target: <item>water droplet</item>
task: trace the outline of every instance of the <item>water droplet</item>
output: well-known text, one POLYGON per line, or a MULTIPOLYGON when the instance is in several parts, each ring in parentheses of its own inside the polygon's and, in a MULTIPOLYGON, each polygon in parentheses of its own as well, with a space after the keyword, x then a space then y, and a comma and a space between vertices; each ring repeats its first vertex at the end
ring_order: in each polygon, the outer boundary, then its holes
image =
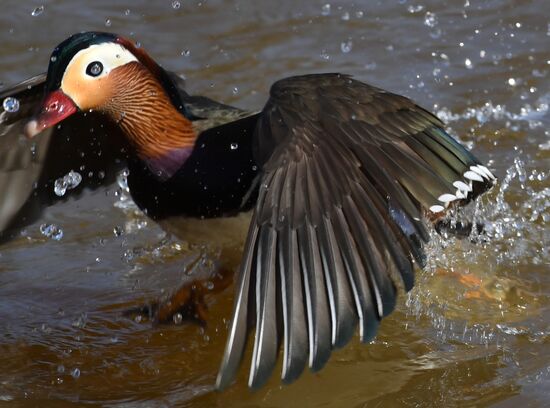
POLYGON ((349 39, 346 41, 341 43, 341 51, 344 53, 349 53, 352 49, 353 44, 351 39, 349 39))
POLYGON ((417 13, 423 10, 424 8, 424 6, 420 5, 410 5, 407 7, 407 11, 410 13, 417 13))
POLYGON ((41 224, 40 227, 40 232, 45 236, 54 240, 58 241, 62 239, 63 237, 63 230, 54 224, 41 224))
POLYGON ((74 368, 71 372, 71 376, 75 379, 79 378, 81 373, 80 372, 79 368, 74 368))
POLYGON ((427 26, 432 28, 436 26, 437 24, 437 18, 436 14, 428 11, 429 12, 426 12, 424 19, 424 24, 427 26))
POLYGON ((110 27, 111 25, 112 24, 110 19, 106 19, 105 21, 105 25, 106 27, 110 27))
POLYGON ((377 66, 376 62, 372 62, 365 64, 364 68, 371 71, 376 69, 377 67, 377 66))
POLYGON ((465 65, 467 69, 473 69, 473 65, 472 61, 468 58, 466 58, 465 61, 465 65))
POLYGON ((56 62, 57 58, 55 55, 53 56, 51 56, 50 61, 53 62, 51 63, 56 62))
POLYGON ((72 170, 61 178, 56 179, 54 185, 54 191, 57 196, 64 196, 67 190, 70 190, 75 188, 80 184, 82 180, 82 176, 77 172, 72 170))
POLYGON ((173 322, 176 324, 181 324, 183 319, 183 317, 181 313, 177 313, 173 315, 173 322))
POLYGON ((329 16, 331 12, 331 5, 328 3, 322 6, 321 14, 324 16, 329 16))
POLYGON ((357 11, 355 14, 356 18, 359 18, 357 19, 363 18, 364 14, 364 12, 362 11, 357 11))
POLYGON ((440 38, 442 34, 442 30, 440 28, 436 28, 430 32, 430 37, 434 39, 436 39, 440 38))
POLYGON ((508 85, 512 86, 516 86, 517 84, 517 82, 515 78, 509 78, 507 81, 508 85))
POLYGON ((8 97, 4 99, 3 104, 3 109, 7 112, 13 113, 18 111, 20 106, 19 100, 13 97, 8 97))
POLYGON ((116 237, 123 235, 124 231, 124 229, 123 228, 119 226, 115 226, 113 229, 113 232, 116 237))
POLYGON ((236 143, 231 143, 230 146, 231 150, 234 150, 238 149, 238 144, 236 143))
POLYGON ((349 12, 345 11, 347 12, 344 12, 341 16, 341 20, 346 21, 350 20, 350 16, 349 12))
POLYGON ((181 3, 178 1, 173 1, 172 4, 172 8, 177 10, 178 9, 181 7, 181 3))
POLYGON ((327 60, 331 59, 330 58, 330 53, 329 55, 326 49, 323 49, 320 55, 322 59, 327 60))
POLYGON ((117 183, 121 189, 126 190, 124 191, 129 191, 128 183, 127 179, 129 174, 129 171, 128 170, 124 170, 117 175, 117 183))
POLYGON ((190 54, 190 50, 186 49, 187 50, 183 50, 181 53, 182 56, 188 57, 190 54))
POLYGON ((39 6, 32 10, 31 15, 35 17, 38 16, 43 13, 44 9, 44 8, 43 4, 42 6, 39 6))
POLYGON ((126 9, 124 13, 126 16, 130 15, 131 11, 130 9, 126 9))
POLYGON ((237 87, 235 87, 232 89, 232 93, 234 94, 237 94, 239 91, 237 87))

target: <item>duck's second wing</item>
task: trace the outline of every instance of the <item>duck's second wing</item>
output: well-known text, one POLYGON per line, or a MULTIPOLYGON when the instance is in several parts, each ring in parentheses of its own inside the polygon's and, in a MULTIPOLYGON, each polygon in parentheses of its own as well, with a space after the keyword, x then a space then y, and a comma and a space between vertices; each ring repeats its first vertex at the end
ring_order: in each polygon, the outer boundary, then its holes
POLYGON ((257 160, 263 164, 263 176, 237 283, 234 313, 224 357, 217 381, 217 388, 224 388, 232 381, 240 364, 249 332, 255 325, 255 336, 249 383, 254 388, 261 386, 269 377, 276 363, 279 347, 283 345, 283 381, 291 382, 301 374, 306 363, 315 371, 327 362, 332 349, 341 347, 349 341, 358 323, 361 340, 367 342, 375 335, 380 320, 394 309, 399 282, 408 291, 414 283, 413 259, 424 265, 423 243, 429 238, 423 219, 424 211, 440 216, 451 203, 465 203, 490 187, 495 178, 484 166, 444 131, 438 119, 406 98, 370 86, 339 74, 322 74, 289 78, 278 82, 271 88, 271 97, 260 116, 255 136, 257 160))
POLYGON ((0 236, 9 226, 33 190, 33 184, 38 180, 48 148, 51 135, 51 130, 45 132, 36 142, 27 140, 23 135, 22 129, 28 119, 34 112, 35 106, 39 103, 42 96, 45 79, 45 73, 27 80, 10 89, 0 93, 0 101, 4 102, 6 98, 13 98, 12 103, 13 110, 5 111, 3 102, 0 108, 0 236))
POLYGON ((45 130, 31 141, 22 134, 24 126, 40 105, 44 93, 45 73, 27 80, 13 87, 0 92, 0 241, 8 239, 19 228, 30 223, 39 215, 43 208, 63 198, 54 193, 54 183, 56 179, 62 177, 71 170, 81 172, 83 177, 82 183, 78 186, 77 193, 86 187, 94 187, 113 182, 116 176, 116 171, 124 166, 125 153, 121 152, 123 138, 116 135, 119 130, 109 124, 101 116, 89 114, 80 114, 70 118, 58 127, 45 130), (9 97, 15 99, 19 108, 6 111, 2 102, 9 97))

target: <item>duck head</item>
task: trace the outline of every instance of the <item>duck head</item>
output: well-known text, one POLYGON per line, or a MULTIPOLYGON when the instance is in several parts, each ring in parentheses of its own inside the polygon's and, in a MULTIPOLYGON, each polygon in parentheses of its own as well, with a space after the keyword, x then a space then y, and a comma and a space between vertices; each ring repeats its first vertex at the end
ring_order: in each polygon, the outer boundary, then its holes
POLYGON ((184 108, 178 92, 168 75, 146 52, 128 40, 109 33, 87 32, 73 35, 55 48, 51 56, 46 80, 45 95, 38 114, 24 126, 27 137, 33 137, 78 112, 98 111, 117 123, 139 157, 146 162, 153 171, 162 177, 169 177, 178 169, 190 154, 196 137, 191 121, 186 117, 184 108))

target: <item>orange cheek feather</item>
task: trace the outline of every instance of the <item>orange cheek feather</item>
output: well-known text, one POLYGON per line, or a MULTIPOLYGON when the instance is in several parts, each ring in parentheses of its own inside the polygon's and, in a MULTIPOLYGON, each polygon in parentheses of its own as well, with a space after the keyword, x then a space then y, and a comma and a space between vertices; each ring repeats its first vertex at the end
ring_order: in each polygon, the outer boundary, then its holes
POLYGON ((72 98, 81 110, 90 110, 88 109, 101 110, 104 105, 105 105, 109 98, 109 94, 108 90, 110 89, 107 82, 108 78, 100 78, 90 81, 81 79, 64 84, 63 88, 64 92, 72 98))
POLYGON ((106 103, 110 95, 109 89, 113 88, 109 86, 109 75, 99 78, 82 78, 83 72, 85 72, 82 62, 77 62, 65 73, 61 87, 63 92, 71 98, 81 110, 90 110, 88 109, 100 110, 106 103))

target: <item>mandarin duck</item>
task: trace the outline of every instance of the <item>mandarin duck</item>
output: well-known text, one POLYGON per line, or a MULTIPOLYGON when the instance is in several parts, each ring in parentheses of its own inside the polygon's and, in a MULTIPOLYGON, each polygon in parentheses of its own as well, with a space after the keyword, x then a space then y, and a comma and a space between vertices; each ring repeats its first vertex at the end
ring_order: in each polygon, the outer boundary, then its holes
MULTIPOLYGON (((282 379, 286 384, 298 378, 307 364, 315 372, 323 367, 334 350, 348 344, 358 326, 361 342, 372 340, 382 319, 394 310, 399 287, 409 292, 413 285, 415 264, 422 268, 427 260, 423 247, 430 237, 429 224, 441 225, 449 209, 469 203, 492 186, 496 179, 489 169, 444 130, 441 120, 408 99, 341 74, 312 74, 281 79, 272 85, 267 103, 260 112, 250 112, 187 93, 182 79, 158 65, 145 51, 128 40, 110 33, 86 32, 73 35, 54 48, 46 75, 37 76, 0 93, 0 100, 18 101, 19 108, 0 110, 0 231, 5 238, 40 215, 40 209, 55 202, 52 181, 83 162, 87 169, 103 169, 108 176, 100 180, 88 180, 82 188, 110 182, 116 170, 128 166, 128 184, 132 198, 146 215, 183 240, 201 242, 216 238, 219 246, 241 245, 243 256, 236 274, 234 304, 227 342, 217 379, 218 390, 226 387, 235 379, 249 337, 254 338, 248 386, 258 388, 270 377, 282 348, 282 379), (100 126, 105 132, 91 132, 100 126)), ((173 296, 171 307, 156 310, 161 320, 193 300, 193 290, 187 286, 173 296)))

